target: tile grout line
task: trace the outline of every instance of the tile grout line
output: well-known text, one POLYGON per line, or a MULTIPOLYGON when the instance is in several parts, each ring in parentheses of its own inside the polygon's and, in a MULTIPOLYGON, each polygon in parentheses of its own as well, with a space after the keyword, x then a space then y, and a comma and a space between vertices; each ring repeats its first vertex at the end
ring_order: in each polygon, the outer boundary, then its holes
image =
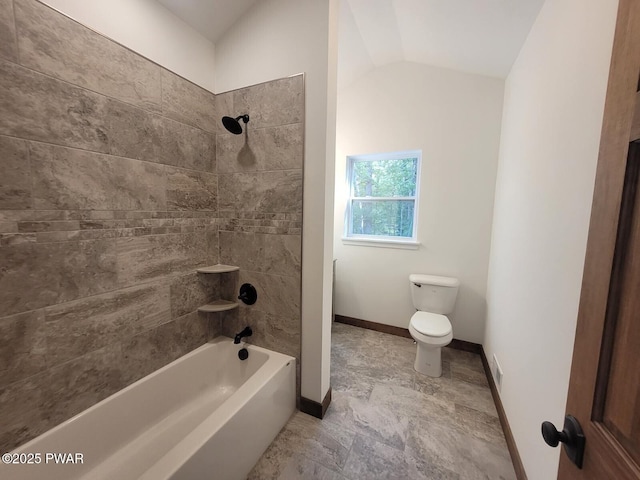
POLYGON ((14 35, 16 54, 16 61, 19 66, 21 64, 20 57, 19 39, 18 32, 18 28, 16 10, 15 0, 11 1, 12 13, 12 17, 14 28, 14 35))
MULTIPOLYGON (((80 152, 85 152, 99 156, 113 157, 120 159, 141 162, 162 167, 172 168, 211 175, 217 175, 216 173, 205 170, 201 170, 150 160, 124 156, 111 153, 110 151, 104 152, 76 146, 72 146, 60 143, 54 143, 47 141, 22 137, 5 133, 0 133, 0 137, 6 137, 24 141, 28 143, 35 143, 53 147, 79 151, 80 152)), ((277 172, 281 170, 273 170, 277 172)))

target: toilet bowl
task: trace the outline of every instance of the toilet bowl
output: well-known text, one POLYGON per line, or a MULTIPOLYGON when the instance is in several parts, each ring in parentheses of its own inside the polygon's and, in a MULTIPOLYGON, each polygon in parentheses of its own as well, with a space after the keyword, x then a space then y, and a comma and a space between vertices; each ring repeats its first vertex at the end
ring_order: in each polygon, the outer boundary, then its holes
POLYGON ((413 304, 417 311, 411 318, 409 324, 409 331, 417 346, 416 358, 414 364, 414 369, 422 374, 438 378, 442 374, 441 357, 441 349, 450 343, 453 338, 452 326, 446 314, 451 313, 454 307, 459 285, 459 280, 449 277, 415 274, 409 276, 413 304))
POLYGON ((438 377, 442 375, 441 358, 441 348, 449 344, 453 338, 452 326, 448 318, 444 315, 427 312, 418 311, 412 317, 410 321, 409 328, 410 334, 416 342, 417 347, 416 358, 414 364, 414 369, 418 372, 422 374, 434 377, 438 377))

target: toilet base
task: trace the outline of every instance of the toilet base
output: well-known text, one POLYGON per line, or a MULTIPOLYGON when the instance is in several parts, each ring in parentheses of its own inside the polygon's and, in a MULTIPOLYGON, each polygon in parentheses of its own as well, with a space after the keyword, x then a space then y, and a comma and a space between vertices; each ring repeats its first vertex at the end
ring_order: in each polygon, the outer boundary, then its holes
POLYGON ((417 342, 417 351, 414 366, 415 371, 424 375, 435 377, 439 377, 442 375, 441 352, 441 347, 427 347, 417 342))

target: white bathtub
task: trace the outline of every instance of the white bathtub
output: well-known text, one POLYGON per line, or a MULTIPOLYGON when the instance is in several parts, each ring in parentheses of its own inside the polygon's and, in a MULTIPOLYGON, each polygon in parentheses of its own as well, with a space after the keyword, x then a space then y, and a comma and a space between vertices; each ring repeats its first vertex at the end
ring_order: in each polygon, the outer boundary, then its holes
POLYGON ((244 479, 261 455, 295 410, 295 358, 253 346, 248 346, 249 358, 243 362, 236 357, 239 347, 226 337, 218 337, 31 441, 12 452, 18 463, 31 460, 31 464, 0 464, 0 478, 16 480, 129 479, 159 480, 244 479), (62 459, 83 460, 80 464, 56 464, 50 453, 82 454, 62 459))

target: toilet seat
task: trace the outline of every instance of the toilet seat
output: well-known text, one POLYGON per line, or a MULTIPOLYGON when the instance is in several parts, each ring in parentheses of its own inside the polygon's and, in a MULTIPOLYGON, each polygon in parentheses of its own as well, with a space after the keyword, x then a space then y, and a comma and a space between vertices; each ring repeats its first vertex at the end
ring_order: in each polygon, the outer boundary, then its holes
POLYGON ((417 311, 412 317, 409 324, 420 334, 430 337, 444 337, 452 333, 452 327, 448 318, 444 315, 421 311, 417 311))

